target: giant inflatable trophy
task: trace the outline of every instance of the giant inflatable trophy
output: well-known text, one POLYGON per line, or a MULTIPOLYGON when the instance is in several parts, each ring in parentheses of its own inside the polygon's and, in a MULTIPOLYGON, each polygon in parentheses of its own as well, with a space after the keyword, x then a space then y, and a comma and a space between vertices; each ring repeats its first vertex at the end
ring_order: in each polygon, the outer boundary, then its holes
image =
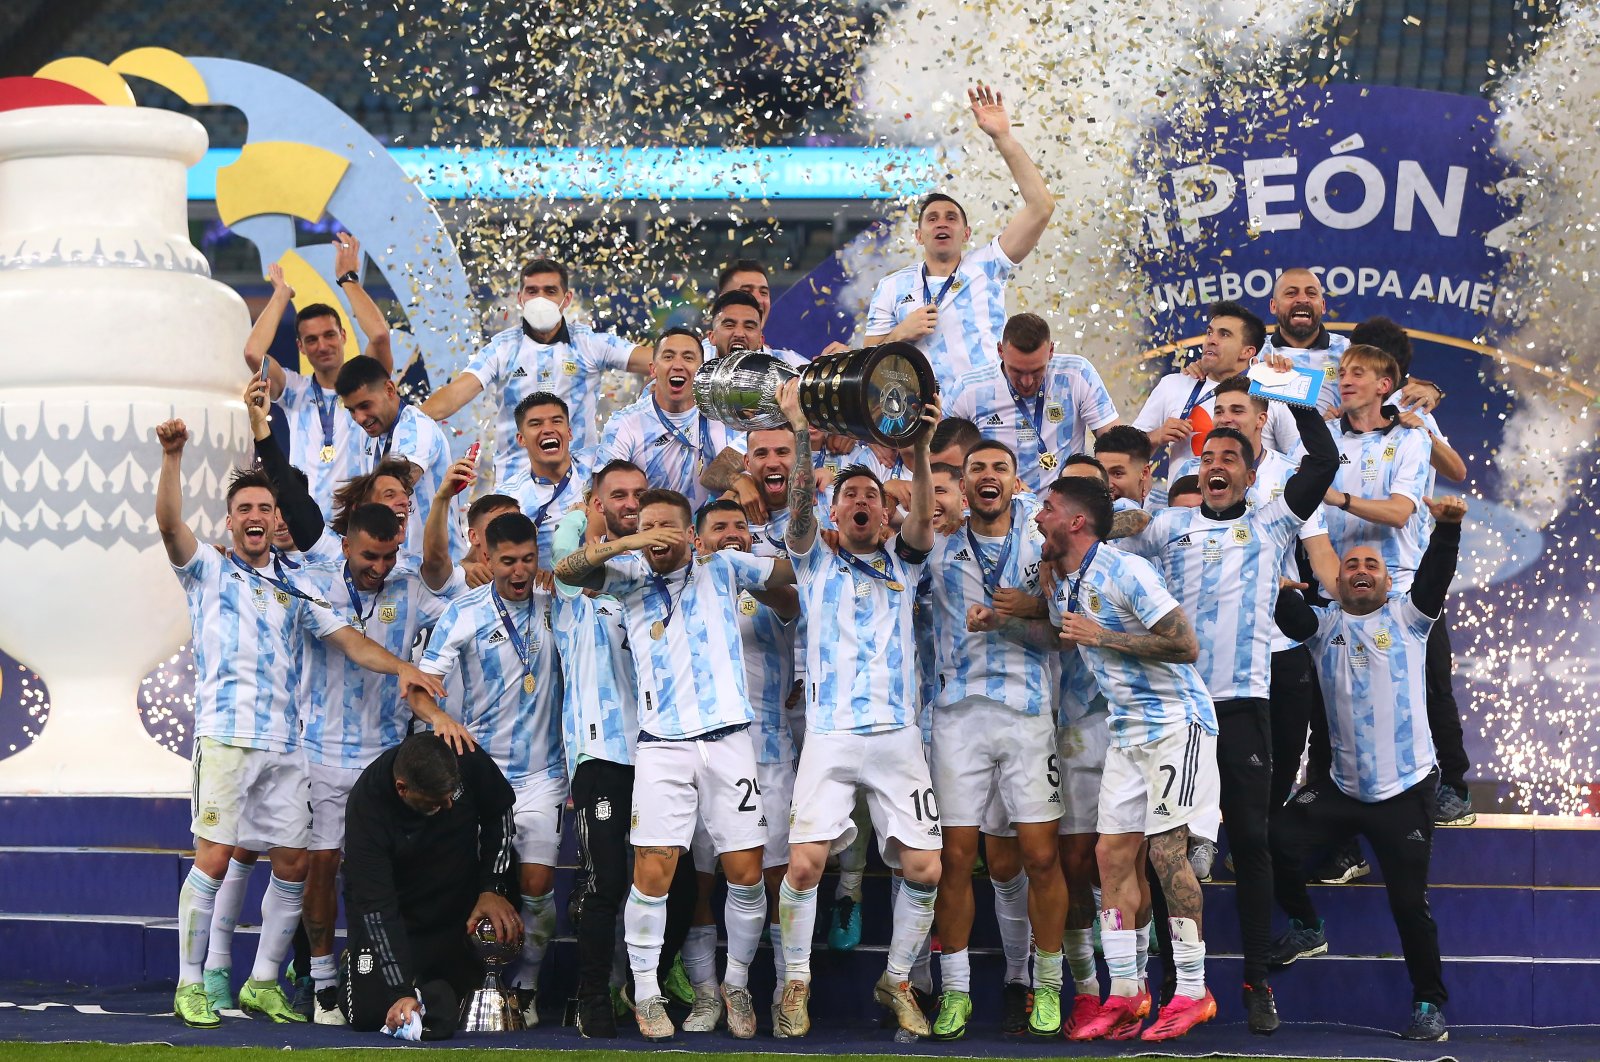
POLYGON ((501 983, 500 976, 502 968, 520 954, 520 943, 501 943, 496 936, 493 922, 487 916, 478 922, 469 937, 469 942, 484 963, 486 970, 483 984, 463 1001, 460 1022, 461 1030, 466 1033, 488 1033, 514 1031, 524 1028, 523 1015, 501 983))
POLYGON ((812 428, 899 448, 908 445, 920 429, 922 413, 936 393, 938 383, 922 351, 908 343, 898 342, 820 356, 799 370, 762 351, 735 351, 701 365, 692 386, 700 411, 744 432, 785 427, 786 421, 776 402, 776 390, 783 381, 798 376, 800 403, 812 428))
POLYGON ((244 303, 231 289, 211 279, 207 263, 188 238, 186 171, 207 149, 205 129, 191 118, 152 108, 83 105, 26 108, 0 112, 0 588, 0 646, 43 677, 52 707, 38 740, 0 763, 0 794, 187 793, 189 765, 148 736, 137 707, 139 680, 189 636, 184 601, 154 525, 154 486, 162 455, 153 428, 174 415, 185 420, 192 435, 184 460, 185 516, 203 544, 224 540, 223 494, 227 472, 249 452, 250 436, 239 392, 244 371, 240 355, 250 321, 244 303))

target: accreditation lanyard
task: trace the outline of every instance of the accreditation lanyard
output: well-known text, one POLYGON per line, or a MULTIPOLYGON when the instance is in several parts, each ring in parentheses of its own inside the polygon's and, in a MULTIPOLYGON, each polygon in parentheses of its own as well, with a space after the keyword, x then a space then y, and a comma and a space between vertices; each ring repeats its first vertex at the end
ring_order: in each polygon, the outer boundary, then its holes
POLYGON ((534 693, 534 677, 531 667, 531 655, 535 645, 532 632, 534 607, 531 594, 528 600, 524 631, 519 632, 511 617, 508 609, 496 586, 491 583, 491 596, 500 620, 510 639, 513 649, 521 664, 523 672, 523 688, 525 693, 534 693))
POLYGON ((888 590, 899 592, 905 589, 904 583, 897 578, 892 562, 880 548, 879 553, 884 559, 884 570, 880 571, 874 566, 863 562, 859 557, 845 550, 840 551, 841 557, 855 570, 872 578, 883 582, 888 590))
POLYGON ((703 413, 698 413, 698 424, 700 443, 698 449, 671 420, 652 396, 652 405, 659 421, 673 440, 690 452, 699 454, 702 468, 716 456, 711 453, 711 445, 708 421, 703 413))
POLYGON ((1076 579, 1069 591, 1067 606, 1067 613, 1074 613, 1078 611, 1077 604, 1083 580, 1093 560, 1100 544, 1096 541, 1088 550, 1078 570, 1076 579))
POLYGON ((1016 538, 1020 530, 1014 506, 1012 524, 1001 546, 998 558, 995 564, 991 566, 987 561, 983 550, 969 524, 965 530, 973 554, 981 570, 981 580, 991 598, 998 588, 1000 579, 1013 551, 1016 538))
POLYGON ((532 518, 536 530, 541 527, 551 506, 558 500, 565 490, 571 478, 572 470, 572 465, 569 461, 568 468, 559 481, 555 483, 554 488, 549 498, 537 509, 532 518))
POLYGON ((343 577, 349 598, 354 609, 355 619, 353 625, 359 633, 365 633, 366 623, 371 617, 377 606, 379 594, 374 593, 371 605, 363 616, 360 594, 354 579, 351 574, 348 562, 343 566, 343 577))
POLYGON ((1207 382, 1204 378, 1196 382, 1182 410, 1177 419, 1187 419, 1194 408, 1201 402, 1211 398, 1214 391, 1202 395, 1201 391, 1207 382))
POLYGON ((926 263, 921 268, 921 279, 924 305, 931 303, 936 307, 940 306, 944 298, 951 289, 959 275, 960 264, 959 260, 948 277, 944 281, 937 295, 933 296, 928 282, 929 278, 926 263))
POLYGON ((308 595, 289 582, 283 571, 283 559, 275 553, 271 556, 276 578, 268 575, 241 560, 231 549, 228 553, 229 559, 238 569, 251 577, 267 583, 275 589, 288 595, 311 603, 324 608, 331 608, 330 602, 308 595))

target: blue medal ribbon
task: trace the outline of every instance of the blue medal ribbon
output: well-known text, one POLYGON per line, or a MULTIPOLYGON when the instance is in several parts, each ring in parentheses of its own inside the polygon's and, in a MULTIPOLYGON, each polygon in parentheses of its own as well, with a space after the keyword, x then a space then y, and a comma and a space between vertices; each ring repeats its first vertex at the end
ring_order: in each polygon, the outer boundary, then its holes
MULTIPOLYGON (((666 600, 666 615, 664 620, 660 621, 663 632, 669 625, 674 615, 677 602, 673 597, 665 579, 653 569, 649 569, 650 578, 655 589, 666 600)), ((678 595, 680 600, 685 591, 693 572, 695 562, 692 556, 689 562, 685 567, 683 578, 680 585, 678 595)))
POLYGON ((361 597, 351 573, 348 562, 346 562, 342 571, 345 586, 354 610, 355 618, 354 626, 358 632, 364 633, 366 624, 377 607, 379 593, 375 593, 372 602, 365 615, 362 615, 361 597))
POLYGON ((711 452, 711 446, 708 420, 703 413, 698 413, 698 426, 700 438, 700 444, 698 449, 673 423, 652 394, 651 402, 658 419, 672 439, 691 453, 698 452, 703 466, 715 458, 715 454, 711 452))
POLYGON ((897 587, 902 591, 905 587, 903 581, 898 578, 892 559, 880 548, 879 552, 885 559, 885 570, 880 572, 877 568, 864 562, 854 554, 846 550, 839 550, 839 555, 853 568, 859 572, 887 584, 894 583, 888 588, 893 590, 897 587))
POLYGON ((339 402, 338 395, 334 394, 324 406, 323 389, 320 384, 313 381, 313 396, 322 432, 324 453, 333 449, 335 434, 335 416, 339 402))
POLYGON ((504 600, 498 592, 498 588, 491 583, 491 597, 501 622, 511 641, 514 650, 522 666, 525 677, 531 674, 530 660, 531 656, 533 616, 534 611, 531 592, 527 606, 526 631, 519 632, 512 619, 504 600))
POLYGON ((999 581, 1012 553, 1019 530, 1018 522, 1015 518, 1015 503, 1013 503, 1013 514, 1012 525, 1001 546, 997 562, 991 566, 985 558, 984 553, 968 521, 966 532, 970 547, 982 573, 981 580, 991 598, 999 586, 999 581))
MULTIPOLYGON (((550 508, 565 490, 571 478, 573 464, 569 461, 568 468, 559 481, 555 483, 551 496, 537 509, 532 518, 536 530, 541 527, 550 508)), ((530 476, 537 482, 539 477, 532 475, 530 470, 530 476)))
POLYGON ((277 590, 323 608, 331 608, 330 603, 320 598, 312 597, 289 582, 283 571, 284 559, 276 551, 271 554, 273 567, 277 578, 268 575, 246 563, 230 549, 227 555, 236 568, 250 576, 267 583, 277 590))
POLYGON ((958 259, 956 266, 945 280, 937 295, 932 295, 928 280, 928 273, 926 263, 921 268, 921 280, 924 304, 931 303, 937 307, 941 304, 943 299, 950 290, 953 284, 959 275, 960 263, 958 259))
POLYGON ((1006 378, 1007 386, 1019 416, 1019 420, 1028 425, 1033 431, 1037 453, 1037 458, 1042 459, 1046 452, 1043 440, 1043 411, 1047 390, 1041 385, 1039 393, 1035 398, 1031 414, 1023 399, 1011 384, 1010 379, 1006 378))
POLYGON ((1201 390, 1208 381, 1203 378, 1196 382, 1187 401, 1177 419, 1186 419, 1198 403, 1211 397, 1213 392, 1202 395, 1201 390))
POLYGON ((1070 586, 1067 605, 1067 611, 1072 614, 1078 611, 1077 604, 1083 579, 1096 554, 1100 543, 1096 542, 1088 550, 1077 572, 1076 579, 1070 586))

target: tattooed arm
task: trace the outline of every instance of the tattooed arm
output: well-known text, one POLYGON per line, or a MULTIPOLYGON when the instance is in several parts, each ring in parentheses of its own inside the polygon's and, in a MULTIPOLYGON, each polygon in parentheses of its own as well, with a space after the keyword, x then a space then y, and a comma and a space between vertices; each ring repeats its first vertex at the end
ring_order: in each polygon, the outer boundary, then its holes
POLYGON ((714 492, 722 492, 730 489, 744 468, 744 455, 732 447, 727 447, 703 470, 699 478, 700 485, 714 492))
POLYGON ((1053 652, 1061 649, 1060 630, 1045 620, 1031 618, 1027 619, 1004 615, 987 606, 973 605, 967 610, 967 627, 970 632, 997 632, 1008 639, 1031 648, 1053 652))
POLYGON ((1143 509, 1126 509, 1114 513, 1108 539, 1116 539, 1132 537, 1142 532, 1151 520, 1151 515, 1143 509))
POLYGON ((1192 626, 1180 607, 1174 607, 1153 625, 1145 635, 1108 630, 1081 613, 1070 613, 1063 617, 1061 634, 1077 644, 1108 649, 1134 656, 1171 663, 1190 663, 1198 658, 1198 643, 1192 626))
POLYGON ((608 560, 623 553, 658 546, 670 547, 681 543, 684 533, 670 526, 658 526, 647 530, 612 541, 591 541, 563 557, 554 570, 555 578, 570 586, 596 590, 604 589, 605 584, 605 565, 608 560))
POLYGON ((798 380, 791 379, 780 385, 777 396, 779 405, 794 433, 795 463, 790 480, 789 497, 790 522, 785 537, 789 548, 798 554, 809 552, 815 542, 818 528, 815 514, 816 486, 809 427, 799 403, 798 380))

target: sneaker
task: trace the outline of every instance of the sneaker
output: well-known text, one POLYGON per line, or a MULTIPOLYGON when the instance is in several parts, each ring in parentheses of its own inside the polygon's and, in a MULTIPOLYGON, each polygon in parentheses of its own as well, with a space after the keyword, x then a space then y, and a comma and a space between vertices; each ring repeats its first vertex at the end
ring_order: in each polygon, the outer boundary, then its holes
POLYGON ((776 1006, 775 1021, 775 1036, 782 1038, 804 1037, 808 1032, 810 1024, 808 1011, 809 981, 789 980, 785 985, 780 1001, 776 1006))
POLYGON ((674 960, 666 976, 661 982, 661 987, 666 996, 686 1006, 693 1006, 696 997, 694 988, 688 977, 680 953, 674 960))
POLYGON ((847 951, 854 950, 860 943, 862 926, 859 902, 853 897, 847 895, 836 900, 831 914, 828 932, 828 946, 830 950, 847 951))
POLYGON ((309 1020, 305 1015, 294 1009, 279 983, 275 981, 257 981, 249 978, 241 988, 238 997, 239 1008, 246 1013, 258 1013, 277 1023, 303 1023, 309 1020))
POLYGON ((1075 995, 1072 1009, 1066 1023, 1064 1034, 1069 1039, 1076 1039, 1076 1032, 1098 1016, 1102 1008, 1098 995, 1082 993, 1075 995))
POLYGON ((733 1037, 741 1039, 752 1039, 756 1032, 756 1017, 751 996, 747 987, 740 987, 724 985, 721 990, 722 1000, 726 1012, 728 1029, 733 1037))
POLYGON ((1038 985, 1033 991, 1033 1002, 1029 1017, 1028 1030, 1032 1035, 1044 1037, 1052 1037, 1060 1033, 1062 1025, 1060 990, 1052 987, 1038 985))
POLYGON ((1461 793, 1449 785, 1442 783, 1438 786, 1434 818, 1435 826, 1468 826, 1476 822, 1476 815, 1472 807, 1470 795, 1461 793))
POLYGON ((972 1008, 971 998, 968 992, 952 991, 943 992, 939 998, 939 1007, 937 1016, 932 1026, 931 1034, 933 1039, 943 1041, 951 1041, 960 1039, 965 1035, 972 1008))
POLYGON ((1197 1025, 1210 1020, 1217 1014, 1215 999, 1208 989, 1204 995, 1198 999, 1177 994, 1170 1003, 1163 1007, 1156 1021, 1143 1031, 1141 1038, 1145 1041, 1160 1041, 1180 1037, 1197 1025))
POLYGON ((189 1027, 204 1029, 214 1029, 221 1025, 220 1019, 208 1002, 206 987, 200 982, 181 986, 177 989, 174 999, 174 1014, 189 1027))
POLYGON ((677 1031, 666 1011, 666 1000, 664 996, 657 995, 639 1001, 635 1016, 642 1037, 649 1042, 662 1042, 671 1040, 677 1031))
POLYGON ((693 1005, 681 1028, 687 1033, 713 1032, 723 1018, 723 1004, 718 985, 714 982, 707 985, 695 985, 693 1005))
POLYGON ((931 1031, 927 1018, 921 1010, 909 982, 894 980, 886 970, 874 985, 874 999, 893 1013, 901 1029, 916 1036, 927 1037, 931 1031))
POLYGON ((1247 983, 1243 987, 1243 999, 1247 1015, 1248 1026, 1251 1032, 1262 1035, 1270 1035, 1278 1029, 1280 1021, 1275 1005, 1274 997, 1270 986, 1265 983, 1253 986, 1247 983))
POLYGON ((1193 873, 1199 882, 1210 882, 1213 867, 1218 851, 1217 844, 1203 839, 1191 838, 1188 857, 1193 873))
POLYGON ((1371 868, 1362 855, 1359 845, 1353 842, 1332 855, 1313 872, 1312 879, 1314 883, 1334 885, 1347 883, 1370 874, 1371 868))
POLYGON ((1085 1022, 1069 1035, 1072 1040, 1081 1042, 1099 1039, 1122 1040, 1130 1039, 1139 1033, 1141 1024, 1138 1007, 1141 996, 1110 996, 1100 1007, 1095 1017, 1085 1022))
POLYGON ((618 1018, 612 995, 579 998, 576 1015, 576 1024, 581 1037, 586 1038, 614 1038, 618 1035, 616 1019, 618 1018))
POLYGON ((315 1004, 315 991, 313 979, 309 976, 296 977, 293 982, 293 995, 290 1005, 293 1010, 309 1020, 314 1012, 315 1004))
POLYGON ((205 969, 203 975, 204 992, 211 1010, 218 1012, 235 1008, 235 1000, 231 985, 231 968, 205 969))
POLYGON ((537 989, 513 988, 512 992, 514 1005, 521 1014, 524 1028, 529 1029, 537 1027, 539 1023, 539 1016, 537 1008, 537 989))
POLYGON ((1002 1036, 1024 1036, 1029 1029, 1029 1019, 1032 995, 1028 986, 1019 982, 1007 982, 1004 987, 1001 1026, 1002 1036))
POLYGON ((1274 941, 1269 951, 1268 964, 1275 967, 1286 967, 1301 958, 1310 957, 1327 953, 1328 947, 1324 931, 1324 922, 1319 918, 1314 926, 1303 925, 1296 919, 1290 919, 1290 928, 1274 941))
POLYGON ((318 1025, 341 1026, 348 1024, 338 1005, 338 985, 330 985, 315 992, 313 1022, 318 1025))
POLYGON ((1412 1041, 1423 1041, 1444 1042, 1448 1040, 1448 1032, 1443 1014, 1436 1005, 1418 1001, 1414 1006, 1410 1026, 1400 1034, 1402 1039, 1412 1041))

